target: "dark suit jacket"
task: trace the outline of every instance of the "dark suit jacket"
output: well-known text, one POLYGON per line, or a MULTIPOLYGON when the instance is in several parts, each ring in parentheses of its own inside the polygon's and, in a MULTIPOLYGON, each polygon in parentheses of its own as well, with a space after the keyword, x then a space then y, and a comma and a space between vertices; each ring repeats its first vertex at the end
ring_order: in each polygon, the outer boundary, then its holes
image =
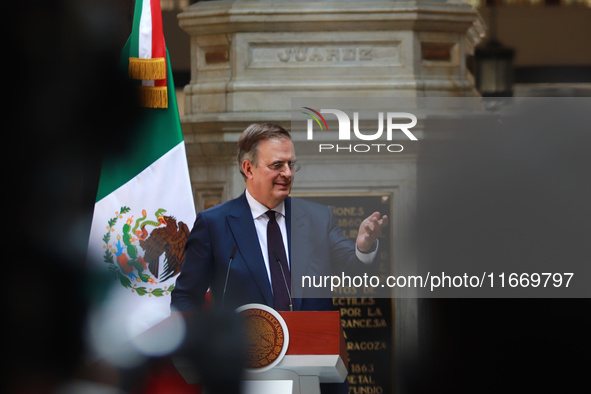
MULTIPOLYGON (((187 242, 185 259, 172 294, 172 309, 179 311, 192 311, 199 310, 204 301, 205 294, 209 288, 214 302, 219 305, 223 298, 224 306, 233 308, 250 303, 260 303, 273 307, 273 296, 251 212, 244 193, 239 197, 199 213, 187 242), (223 292, 231 253, 235 245, 236 251, 231 266, 225 296, 223 292)), ((329 207, 296 198, 287 198, 285 202, 292 280, 296 282, 301 275, 329 275, 336 270, 365 266, 356 258, 354 242, 343 235, 329 207)), ((296 287, 292 291, 294 298, 294 310, 333 310, 331 297, 309 298, 296 287)))

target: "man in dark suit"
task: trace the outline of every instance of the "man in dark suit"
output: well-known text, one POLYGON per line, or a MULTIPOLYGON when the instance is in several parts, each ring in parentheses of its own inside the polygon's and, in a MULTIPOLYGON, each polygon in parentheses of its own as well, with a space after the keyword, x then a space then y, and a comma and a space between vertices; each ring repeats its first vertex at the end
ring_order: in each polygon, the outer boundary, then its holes
MULTIPOLYGON (((372 261, 377 249, 377 239, 383 227, 388 225, 388 218, 375 212, 361 224, 356 242, 347 239, 342 233, 329 207, 289 197, 294 176, 298 168, 291 138, 287 130, 272 124, 253 124, 244 131, 238 142, 238 165, 246 184, 246 191, 237 198, 199 213, 187 242, 185 260, 173 291, 171 306, 174 313, 200 311, 208 289, 214 306, 229 310, 250 303, 265 304, 277 310, 318 311, 333 310, 332 299, 326 291, 318 297, 305 294, 299 288, 291 289, 291 277, 295 282, 303 275, 329 275, 335 270, 365 269, 372 261)), ((198 359, 196 366, 209 380, 207 384, 212 393, 217 387, 223 393, 237 392, 239 374, 230 374, 228 365, 237 359, 237 355, 218 355, 219 362, 213 363, 214 351, 209 352, 202 350, 212 348, 206 341, 217 343, 232 342, 232 337, 220 335, 218 331, 223 330, 223 325, 208 339, 202 339, 198 351, 188 352, 194 356, 200 353, 213 355, 198 359)), ((346 380, 343 384, 321 384, 322 393, 348 393, 348 385, 346 380)))
POLYGON ((372 263, 377 247, 377 240, 383 227, 388 225, 388 218, 376 212, 361 223, 356 243, 343 236, 329 207, 289 197, 295 173, 298 167, 290 134, 279 125, 265 124, 252 124, 244 132, 238 142, 238 165, 246 184, 246 191, 237 198, 199 213, 187 242, 185 260, 172 295, 172 310, 185 312, 199 310, 209 289, 214 304, 231 308, 250 303, 261 303, 279 310, 333 310, 331 298, 309 297, 297 290, 292 298, 290 276, 313 275, 327 275, 352 269, 364 269, 362 265, 372 263), (270 221, 279 228, 278 241, 266 231, 270 221), (274 211, 273 218, 268 214, 270 210, 274 211))

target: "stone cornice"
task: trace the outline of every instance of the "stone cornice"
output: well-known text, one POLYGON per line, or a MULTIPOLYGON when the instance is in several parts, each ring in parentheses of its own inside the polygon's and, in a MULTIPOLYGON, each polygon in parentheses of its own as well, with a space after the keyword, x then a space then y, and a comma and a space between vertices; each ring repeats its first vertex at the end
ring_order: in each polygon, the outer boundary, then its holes
POLYGON ((225 33, 245 32, 284 31, 353 31, 367 29, 369 23, 372 30, 429 30, 467 32, 474 46, 484 37, 484 26, 482 19, 474 8, 465 3, 419 2, 286 2, 270 1, 260 2, 235 0, 231 1, 200 2, 186 8, 178 17, 180 26, 192 36, 225 33))

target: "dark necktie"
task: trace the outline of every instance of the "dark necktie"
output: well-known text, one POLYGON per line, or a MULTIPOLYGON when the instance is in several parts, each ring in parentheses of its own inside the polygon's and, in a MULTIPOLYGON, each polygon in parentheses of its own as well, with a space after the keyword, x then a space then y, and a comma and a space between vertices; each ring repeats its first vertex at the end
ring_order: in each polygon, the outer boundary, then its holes
POLYGON ((287 258, 282 237, 280 228, 276 220, 275 211, 270 210, 266 212, 269 219, 267 227, 267 237, 268 253, 274 299, 275 309, 279 311, 286 311, 290 309, 290 297, 288 291, 291 292, 291 277, 287 262, 287 258))

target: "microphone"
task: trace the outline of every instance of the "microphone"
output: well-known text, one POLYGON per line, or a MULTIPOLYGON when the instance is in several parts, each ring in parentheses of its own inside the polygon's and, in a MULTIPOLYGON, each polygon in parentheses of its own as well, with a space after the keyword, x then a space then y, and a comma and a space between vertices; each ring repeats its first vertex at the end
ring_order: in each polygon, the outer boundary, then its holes
POLYGON ((223 309, 225 297, 228 282, 231 265, 237 248, 235 244, 232 248, 231 254, 229 260, 228 267, 226 275, 221 304, 221 305, 223 309))
POLYGON ((282 275, 284 280, 284 282, 288 295, 290 302, 289 307, 291 312, 292 310, 293 312, 293 302, 290 290, 289 289, 283 267, 282 267, 280 259, 277 254, 275 250, 273 250, 273 254, 281 270, 282 275))

